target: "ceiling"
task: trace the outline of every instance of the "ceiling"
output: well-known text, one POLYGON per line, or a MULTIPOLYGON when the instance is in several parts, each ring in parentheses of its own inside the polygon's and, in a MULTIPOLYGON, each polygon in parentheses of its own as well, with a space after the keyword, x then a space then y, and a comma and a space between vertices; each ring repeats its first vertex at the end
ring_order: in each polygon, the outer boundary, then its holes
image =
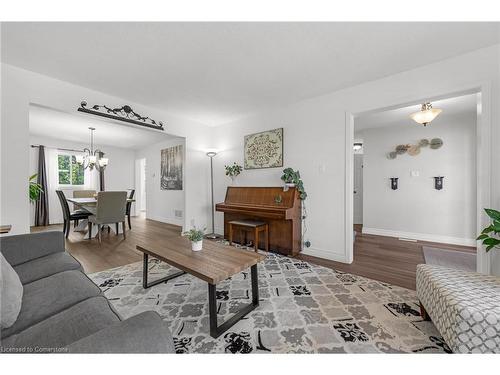
POLYGON ((94 140, 95 144, 101 146, 108 146, 132 149, 138 149, 175 137, 160 133, 157 131, 128 125, 122 122, 119 123, 112 120, 101 119, 95 116, 83 114, 71 114, 35 105, 30 105, 29 114, 29 126, 30 134, 35 135, 86 144, 90 142, 90 132, 89 127, 95 127, 94 140))
MULTIPOLYGON (((355 118, 354 125, 356 132, 368 129, 399 125, 416 124, 409 116, 411 114, 420 110, 421 104, 417 104, 400 108, 360 116, 355 118)), ((443 110, 441 114, 433 121, 434 125, 452 116, 465 115, 475 115, 477 108, 477 94, 470 94, 461 96, 434 101, 432 101, 433 108, 438 108, 443 110)))
POLYGON ((209 125, 226 123, 255 112, 287 104, 393 74, 495 44, 500 43, 500 23, 253 23, 57 23, 53 22, 21 23, 2 23, 2 61, 14 65, 146 105, 163 109, 174 115, 185 117, 209 125))

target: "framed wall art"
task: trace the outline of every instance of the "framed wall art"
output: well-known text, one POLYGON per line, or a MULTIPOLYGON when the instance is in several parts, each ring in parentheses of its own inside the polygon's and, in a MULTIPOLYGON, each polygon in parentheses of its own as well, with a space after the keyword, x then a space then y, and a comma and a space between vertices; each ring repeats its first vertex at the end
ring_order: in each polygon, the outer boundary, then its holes
POLYGON ((244 136, 244 169, 256 169, 282 167, 283 165, 283 128, 276 129, 248 135, 244 136))
POLYGON ((160 183, 160 190, 183 190, 183 145, 178 145, 161 150, 161 160, 160 183))

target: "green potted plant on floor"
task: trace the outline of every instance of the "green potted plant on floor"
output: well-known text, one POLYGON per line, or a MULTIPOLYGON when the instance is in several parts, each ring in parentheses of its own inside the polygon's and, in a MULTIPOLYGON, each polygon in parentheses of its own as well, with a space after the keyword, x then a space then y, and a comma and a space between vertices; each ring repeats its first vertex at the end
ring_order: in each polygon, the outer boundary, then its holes
POLYGON ((39 199, 40 195, 43 191, 42 186, 36 182, 37 174, 35 174, 29 177, 29 197, 30 203, 34 203, 39 199))
POLYGON ((500 232, 500 212, 496 210, 492 209, 485 209, 486 214, 490 217, 491 221, 490 225, 488 227, 484 228, 480 235, 477 238, 477 240, 481 240, 483 245, 486 246, 486 252, 487 252, 494 248, 500 249, 500 240, 499 236, 500 232))
POLYGON ((183 236, 187 237, 191 242, 193 252, 194 251, 198 251, 202 250, 203 239, 205 232, 205 228, 203 229, 198 229, 195 227, 185 232, 184 231, 183 236))

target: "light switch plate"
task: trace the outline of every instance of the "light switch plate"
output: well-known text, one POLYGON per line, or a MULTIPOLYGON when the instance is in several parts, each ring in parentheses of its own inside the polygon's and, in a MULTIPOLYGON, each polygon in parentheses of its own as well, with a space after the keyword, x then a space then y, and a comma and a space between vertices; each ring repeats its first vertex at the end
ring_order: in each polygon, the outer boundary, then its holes
POLYGON ((419 171, 411 171, 410 173, 411 177, 419 177, 419 171))

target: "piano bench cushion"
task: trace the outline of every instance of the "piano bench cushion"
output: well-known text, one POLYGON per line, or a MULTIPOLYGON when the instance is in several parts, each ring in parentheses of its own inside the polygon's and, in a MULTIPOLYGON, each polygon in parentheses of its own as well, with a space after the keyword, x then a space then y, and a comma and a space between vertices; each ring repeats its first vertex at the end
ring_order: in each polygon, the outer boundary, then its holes
POLYGON ((229 221, 229 224, 232 225, 247 227, 255 228, 267 225, 267 223, 262 221, 248 220, 236 220, 232 221, 229 221))

